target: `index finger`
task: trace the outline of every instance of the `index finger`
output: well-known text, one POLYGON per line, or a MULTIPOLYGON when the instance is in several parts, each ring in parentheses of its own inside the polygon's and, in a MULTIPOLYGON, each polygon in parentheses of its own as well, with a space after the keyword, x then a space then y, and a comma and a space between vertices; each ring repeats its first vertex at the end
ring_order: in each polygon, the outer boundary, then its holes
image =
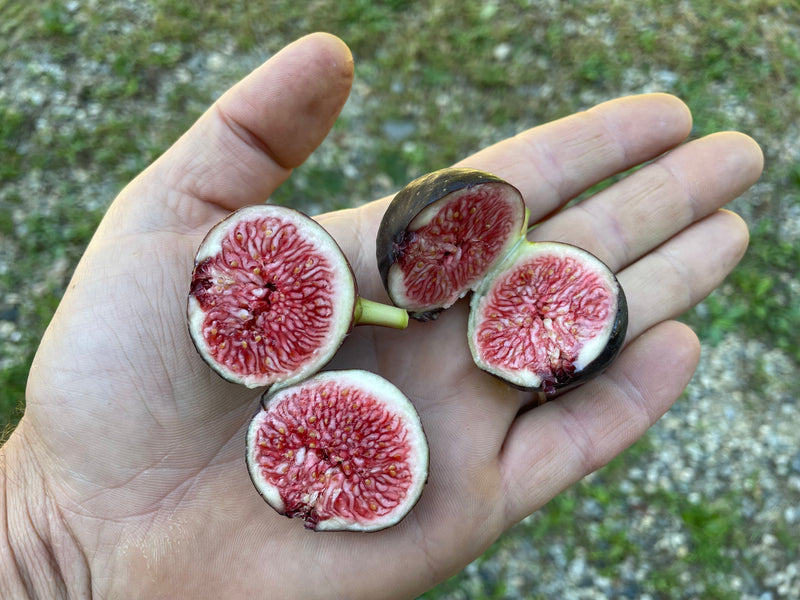
POLYGON ((692 121, 688 107, 676 97, 665 94, 647 94, 611 100, 584 111, 528 130, 491 146, 459 162, 458 166, 469 166, 496 174, 517 187, 525 198, 533 221, 539 221, 585 190, 609 177, 656 157, 684 141, 691 131, 692 121))

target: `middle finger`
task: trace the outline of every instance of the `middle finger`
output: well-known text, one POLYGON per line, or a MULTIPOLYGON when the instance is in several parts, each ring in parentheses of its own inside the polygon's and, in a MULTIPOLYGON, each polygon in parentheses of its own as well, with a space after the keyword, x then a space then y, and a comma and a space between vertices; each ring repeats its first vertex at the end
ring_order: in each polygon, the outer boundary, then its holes
POLYGON ((596 255, 616 273, 693 223, 707 216, 743 192, 757 180, 762 168, 761 150, 751 138, 733 131, 712 135, 686 144, 632 174, 587 200, 556 215, 533 230, 530 237, 535 240, 563 241, 581 247, 596 255))

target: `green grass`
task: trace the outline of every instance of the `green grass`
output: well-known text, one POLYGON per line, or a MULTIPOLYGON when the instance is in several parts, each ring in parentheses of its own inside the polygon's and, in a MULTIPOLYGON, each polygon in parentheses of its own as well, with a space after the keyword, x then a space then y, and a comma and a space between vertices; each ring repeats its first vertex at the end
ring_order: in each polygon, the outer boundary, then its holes
MULTIPOLYGON (((751 249, 723 286, 686 318, 710 345, 733 333, 783 351, 800 365, 800 304, 797 300, 800 242, 781 236, 779 226, 800 202, 800 169, 785 149, 800 122, 800 9, 796 3, 776 0, 678 3, 650 0, 634 3, 591 0, 553 5, 522 0, 475 2, 442 0, 432 3, 403 0, 298 3, 281 0, 264 3, 179 1, 164 3, 96 3, 92 9, 62 1, 0 0, 0 54, 5 64, 28 65, 21 73, 46 94, 40 103, 0 91, 0 255, 12 268, 0 273, 0 311, 18 334, 15 340, 0 340, 0 430, 12 426, 21 415, 27 371, 38 341, 59 300, 77 260, 115 192, 169 146, 221 91, 261 60, 304 33, 323 29, 340 35, 354 51, 360 106, 352 115, 346 111, 322 149, 273 198, 302 208, 333 209, 360 203, 526 127, 552 120, 606 99, 646 88, 674 92, 687 102, 694 113, 694 137, 729 128, 743 130, 762 142, 768 163, 760 188, 735 206, 747 215, 752 231, 751 249), (386 134, 387 121, 414 124, 407 138, 396 140, 386 134), (209 75, 208 57, 213 52, 222 57, 223 72, 209 75), (356 177, 342 177, 343 163, 357 168, 356 177), (41 61, 58 68, 33 73, 41 61)), ((620 560, 643 552, 628 532, 603 522, 590 530, 581 525, 581 504, 589 498, 613 513, 626 505, 616 486, 627 471, 654 451, 644 440, 589 482, 584 482, 560 496, 534 518, 520 525, 502 543, 526 538, 544 546, 552 539, 569 539, 573 552, 580 548, 611 577, 620 560)), ((659 598, 675 598, 683 568, 704 583, 708 598, 731 597, 719 574, 735 565, 736 556, 720 550, 745 544, 735 529, 737 497, 698 507, 678 498, 654 495, 646 502, 682 521, 692 550, 679 565, 660 565, 650 581, 659 598)), ((471 598, 502 598, 506 590, 500 577, 473 586, 471 598)), ((457 594, 470 578, 463 573, 424 597, 430 600, 457 594)), ((797 558, 797 543, 789 525, 775 533, 797 558)), ((761 386, 769 375, 754 364, 748 380, 761 386)))
POLYGON ((800 244, 775 239, 771 223, 765 220, 752 232, 750 248, 736 270, 732 273, 723 289, 708 298, 700 315, 696 313, 687 319, 701 334, 704 339, 714 342, 729 332, 743 332, 747 337, 761 340, 783 350, 800 363, 800 305, 797 301, 797 268, 800 263, 800 244))

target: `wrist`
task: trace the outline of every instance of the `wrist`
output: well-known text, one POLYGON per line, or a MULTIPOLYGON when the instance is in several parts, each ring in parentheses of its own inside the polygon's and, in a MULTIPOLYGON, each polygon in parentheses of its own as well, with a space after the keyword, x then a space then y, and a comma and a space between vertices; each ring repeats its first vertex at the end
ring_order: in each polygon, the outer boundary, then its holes
POLYGON ((23 422, 0 450, 0 598, 82 598, 91 596, 89 572, 85 557, 62 517, 38 462, 34 459, 32 447, 26 440, 23 422))

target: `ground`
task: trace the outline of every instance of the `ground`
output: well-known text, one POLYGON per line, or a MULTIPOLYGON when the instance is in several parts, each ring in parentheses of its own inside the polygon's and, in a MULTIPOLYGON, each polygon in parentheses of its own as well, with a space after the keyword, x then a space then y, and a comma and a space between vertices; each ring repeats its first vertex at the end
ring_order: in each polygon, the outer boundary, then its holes
POLYGON ((356 63, 355 87, 341 118, 321 148, 273 198, 311 213, 356 204, 390 193, 413 178, 518 131, 618 96, 649 91, 674 92, 688 103, 695 116, 694 137, 727 128, 743 131, 762 143, 767 165, 762 181, 732 205, 750 224, 752 243, 746 258, 720 289, 684 318, 699 331, 704 348, 700 370, 676 407, 635 447, 516 527, 463 572, 424 596, 425 600, 492 598, 701 598, 792 599, 800 596, 800 308, 796 267, 800 258, 800 8, 795 1, 610 1, 405 1, 218 2, 82 1, 0 0, 0 410, 0 426, 12 427, 23 407, 25 378, 32 354, 78 259, 105 208, 122 186, 161 152, 228 86, 295 37, 320 28, 340 35, 352 48, 356 63))

